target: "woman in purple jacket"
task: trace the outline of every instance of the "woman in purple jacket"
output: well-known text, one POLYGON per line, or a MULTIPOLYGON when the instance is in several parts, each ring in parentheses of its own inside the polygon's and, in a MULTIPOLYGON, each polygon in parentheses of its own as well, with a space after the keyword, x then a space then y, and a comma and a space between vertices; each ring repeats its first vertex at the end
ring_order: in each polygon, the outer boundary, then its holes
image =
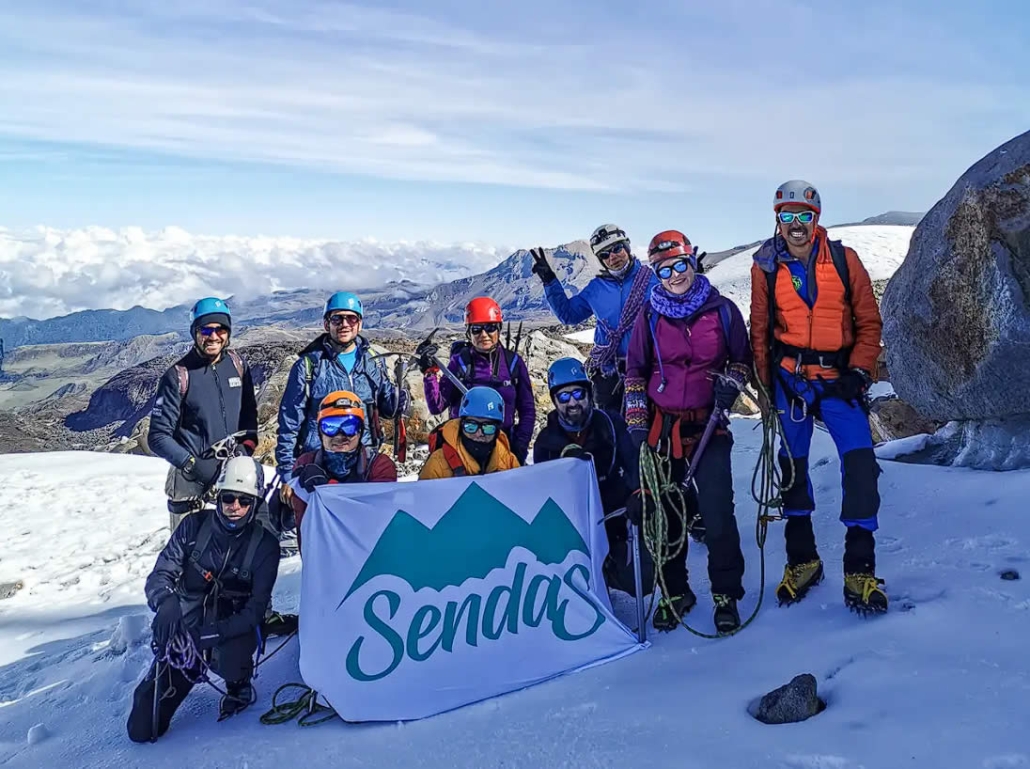
MULTIPOLYGON (((671 230, 656 234, 648 248, 649 261, 661 282, 653 288, 643 312, 638 316, 628 349, 625 400, 625 420, 638 446, 646 439, 651 449, 668 454, 673 483, 681 483, 695 447, 714 409, 724 412, 731 408, 751 373, 752 357, 748 333, 739 309, 711 285, 705 276, 697 274, 697 250, 681 232, 671 230)), ((694 477, 697 491, 683 490, 688 501, 688 521, 694 504, 698 507, 705 532, 716 629, 720 634, 732 632, 741 625, 736 603, 744 594, 742 583, 744 563, 734 509, 731 463, 732 437, 724 420, 702 453, 694 477)), ((688 583, 686 540, 679 515, 671 509, 669 498, 660 500, 668 525, 668 541, 685 540, 681 553, 663 565, 662 574, 669 594, 662 596, 652 621, 656 630, 671 631, 697 601, 688 583)), ((654 513, 654 505, 639 497, 627 506, 627 514, 638 526, 646 506, 654 513)))
MULTIPOLYGON (((505 405, 502 427, 520 464, 525 464, 535 427, 536 407, 528 369, 522 358, 499 343, 503 318, 501 309, 495 301, 486 297, 477 297, 469 302, 465 311, 467 341, 452 346, 448 369, 469 388, 478 385, 491 387, 501 395, 505 405)), ((419 367, 424 376, 424 392, 430 414, 439 414, 449 407, 451 419, 457 417, 463 393, 445 376, 441 378, 434 360, 438 346, 422 344, 419 349, 419 367)))

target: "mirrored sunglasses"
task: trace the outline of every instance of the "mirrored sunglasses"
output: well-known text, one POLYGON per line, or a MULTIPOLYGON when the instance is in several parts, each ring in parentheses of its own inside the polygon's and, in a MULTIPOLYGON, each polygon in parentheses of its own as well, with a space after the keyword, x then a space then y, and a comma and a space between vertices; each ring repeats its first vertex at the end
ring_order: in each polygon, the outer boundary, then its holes
POLYGON ((228 333, 229 329, 224 326, 220 325, 218 326, 207 326, 199 328, 199 332, 202 336, 207 337, 214 335, 223 335, 228 333))
POLYGON ((465 434, 470 435, 474 435, 477 431, 481 431, 486 436, 492 436, 497 432, 498 426, 496 423, 483 423, 466 420, 462 422, 462 428, 465 434))
POLYGON ((663 265, 656 270, 656 274, 663 280, 669 279, 674 273, 682 274, 686 272, 691 263, 688 258, 679 259, 672 263, 663 265))
POLYGON ((794 212, 780 211, 778 214, 778 220, 784 224, 790 224, 796 220, 801 223, 807 224, 812 222, 815 217, 815 213, 811 211, 794 212))
POLYGON ((606 260, 611 256, 619 253, 623 251, 629 251, 628 246, 624 243, 619 243, 598 253, 598 257, 602 260, 606 260))
POLYGON ((585 388, 574 388, 576 389, 562 391, 556 394, 557 403, 566 404, 571 400, 582 401, 586 399, 587 393, 585 388))

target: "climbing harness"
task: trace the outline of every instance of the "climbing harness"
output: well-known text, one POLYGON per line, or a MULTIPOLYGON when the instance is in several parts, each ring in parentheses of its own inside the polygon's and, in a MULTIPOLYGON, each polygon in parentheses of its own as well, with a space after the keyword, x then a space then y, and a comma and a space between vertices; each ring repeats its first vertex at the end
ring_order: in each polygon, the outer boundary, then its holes
MULTIPOLYGON (((640 466, 641 492, 654 500, 654 505, 646 505, 640 533, 653 561, 656 575, 655 588, 660 587, 664 597, 669 594, 663 575, 663 565, 681 555, 686 544, 688 510, 683 491, 692 481, 702 454, 724 413, 714 410, 689 462, 686 476, 681 484, 672 480, 670 452, 658 453, 645 440, 640 447, 640 466), (681 534, 675 541, 669 542, 667 514, 677 515, 681 522, 681 534)), ((776 436, 780 437, 782 446, 789 456, 789 448, 785 440, 779 414, 775 410, 770 394, 757 375, 755 379, 760 399, 770 405, 762 418, 763 442, 752 478, 751 493, 757 505, 755 536, 760 555, 761 580, 757 603, 751 615, 735 630, 725 633, 707 634, 690 627, 670 602, 669 608, 680 624, 693 634, 705 638, 716 639, 736 635, 754 620, 762 606, 765 587, 765 547, 768 525, 771 521, 782 520, 782 492, 793 484, 793 477, 785 484, 776 456, 776 436)), ((655 598, 653 589, 647 616, 651 616, 655 598)))

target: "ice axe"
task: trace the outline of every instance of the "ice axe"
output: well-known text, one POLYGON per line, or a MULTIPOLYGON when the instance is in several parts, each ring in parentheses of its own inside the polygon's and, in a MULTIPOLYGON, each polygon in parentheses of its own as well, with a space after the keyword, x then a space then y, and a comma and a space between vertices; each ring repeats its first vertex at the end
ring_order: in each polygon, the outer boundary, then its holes
POLYGON ((467 393, 468 389, 454 373, 437 356, 435 352, 430 353, 428 352, 436 347, 432 342, 434 336, 440 330, 437 326, 428 336, 425 340, 419 344, 415 351, 416 357, 421 357, 429 353, 429 356, 440 370, 463 395, 467 393))

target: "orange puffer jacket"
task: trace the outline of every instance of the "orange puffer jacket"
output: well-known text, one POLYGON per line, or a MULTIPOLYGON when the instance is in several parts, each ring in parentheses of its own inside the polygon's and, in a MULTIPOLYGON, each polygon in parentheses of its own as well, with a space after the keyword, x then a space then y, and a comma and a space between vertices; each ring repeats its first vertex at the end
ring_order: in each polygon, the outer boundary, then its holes
MULTIPOLYGON (((849 366, 865 369, 875 379, 880 348, 882 321, 868 273, 855 251, 847 246, 844 250, 850 280, 851 300, 849 305, 844 285, 831 257, 828 235, 824 227, 818 227, 816 234, 819 244, 814 271, 817 285, 816 301, 811 309, 794 288, 790 268, 778 258, 773 240, 767 241, 757 252, 752 266, 751 339, 757 371, 767 388, 771 383, 769 321, 769 291, 766 273, 775 270, 775 339, 784 345, 820 352, 832 353, 851 347, 849 366)), ((839 371, 812 364, 801 367, 802 374, 811 379, 820 376, 829 379, 837 377, 839 371)), ((783 368, 793 372, 797 361, 788 355, 782 361, 783 368)))

